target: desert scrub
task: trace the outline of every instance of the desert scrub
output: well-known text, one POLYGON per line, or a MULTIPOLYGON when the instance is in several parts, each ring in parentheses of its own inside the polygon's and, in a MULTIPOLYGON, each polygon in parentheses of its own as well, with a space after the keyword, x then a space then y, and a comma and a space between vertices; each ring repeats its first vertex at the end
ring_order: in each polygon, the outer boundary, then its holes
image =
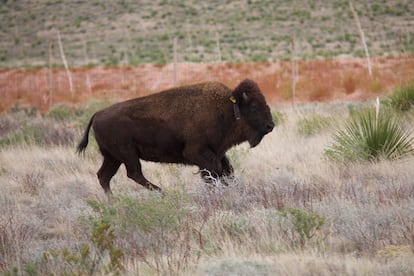
POLYGON ((365 160, 372 161, 378 161, 382 159, 394 160, 413 155, 414 153, 413 140, 410 130, 405 129, 403 125, 397 116, 393 111, 383 107, 380 112, 373 109, 363 109, 358 111, 354 111, 346 123, 343 129, 339 129, 335 135, 333 144, 324 152, 329 158, 338 160, 361 161, 365 160))
POLYGON ((189 201, 184 194, 173 191, 164 191, 163 196, 152 193, 145 194, 140 198, 124 196, 114 198, 110 205, 90 199, 88 203, 97 214, 89 219, 95 226, 96 222, 104 221, 113 225, 116 239, 116 245, 123 249, 125 255, 132 261, 137 261, 154 273, 163 274, 177 274, 185 269, 198 258, 204 242, 201 235, 201 228, 198 224, 195 212, 188 207, 189 201))
POLYGON ((411 109, 411 108, 414 104, 414 85, 413 83, 411 84, 406 84, 399 87, 395 88, 392 94, 385 102, 394 108, 400 111, 407 111, 411 109))
POLYGON ((94 113, 115 103, 117 101, 113 99, 93 99, 89 101, 85 107, 83 107, 79 108, 74 111, 75 120, 79 122, 82 129, 84 129, 89 122, 94 113))
POLYGON ((0 135, 0 146, 27 145, 39 145, 43 146, 62 145, 72 145, 76 134, 76 129, 68 128, 67 126, 50 119, 38 117, 16 116, 12 119, 7 119, 10 121, 4 121, 8 130, 4 135, 0 135), (13 127, 17 121, 19 127, 13 127))
POLYGON ((307 137, 308 136, 312 136, 317 134, 324 130, 328 129, 332 124, 332 120, 331 118, 316 114, 314 114, 302 118, 298 121, 297 132, 299 135, 307 137))
POLYGON ((289 208, 280 212, 280 216, 286 219, 289 223, 285 223, 282 228, 289 239, 293 247, 299 247, 303 248, 321 229, 325 222, 325 218, 312 211, 308 212, 307 210, 300 208, 289 208), (289 224, 290 228, 285 226, 289 224))
POLYGON ((91 231, 89 235, 90 243, 84 243, 72 249, 65 247, 59 250, 49 250, 43 253, 43 256, 39 266, 42 272, 54 272, 58 274, 71 275, 92 275, 96 273, 114 274, 119 275, 124 269, 123 260, 124 254, 122 249, 115 246, 116 238, 112 224, 104 217, 100 217, 93 221, 91 231))
POLYGON ((9 195, 4 194, 0 196, 0 204, 1 208, 0 219, 0 273, 2 276, 4 271, 10 271, 10 275, 19 275, 11 272, 18 271, 19 262, 22 258, 23 254, 28 248, 29 245, 35 238, 39 229, 33 224, 27 221, 20 221, 17 209, 18 203, 9 195))
POLYGON ((46 115, 46 117, 53 119, 57 121, 68 121, 72 119, 73 119, 72 111, 71 110, 68 106, 64 105, 60 105, 52 107, 46 115))

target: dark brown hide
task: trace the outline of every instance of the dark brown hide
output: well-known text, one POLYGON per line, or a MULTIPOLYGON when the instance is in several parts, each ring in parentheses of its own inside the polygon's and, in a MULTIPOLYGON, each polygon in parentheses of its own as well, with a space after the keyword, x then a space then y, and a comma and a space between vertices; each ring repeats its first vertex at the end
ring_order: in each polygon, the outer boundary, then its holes
MULTIPOLYGON (((94 131, 96 141, 104 158, 103 163, 97 174, 100 182, 105 192, 110 193, 110 181, 122 163, 126 166, 127 176, 151 190, 160 190, 159 187, 149 182, 142 174, 140 160, 168 163, 177 163, 198 166, 203 172, 207 170, 217 177, 230 176, 234 170, 225 154, 228 149, 247 140, 252 147, 258 145, 265 134, 269 133, 274 127, 270 110, 257 84, 250 80, 243 80, 233 91, 221 83, 210 82, 175 88, 145 97, 133 99, 112 105, 94 114, 77 149, 79 153, 84 151, 88 142, 88 134, 91 127, 94 131)), ((202 177, 206 177, 206 173, 202 173, 202 177)))

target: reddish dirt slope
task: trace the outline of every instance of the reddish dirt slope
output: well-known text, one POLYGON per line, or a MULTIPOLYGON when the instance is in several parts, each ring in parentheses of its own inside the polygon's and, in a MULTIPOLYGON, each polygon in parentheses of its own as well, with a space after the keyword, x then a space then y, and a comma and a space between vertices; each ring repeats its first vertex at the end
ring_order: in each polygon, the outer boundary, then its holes
MULTIPOLYGON (((119 98, 120 100, 150 94, 174 86, 174 65, 146 65, 134 67, 114 67, 72 68, 71 72, 74 88, 71 93, 67 75, 64 69, 0 69, 0 91, 1 95, 0 112, 5 112, 18 102, 22 106, 35 106, 41 111, 46 111, 49 107, 60 103, 71 104, 77 104, 84 103, 89 97, 102 98, 119 98)), ((387 94, 395 86, 407 81, 414 81, 414 56, 377 58, 372 60, 373 66, 373 75, 369 77, 365 59, 343 59, 298 61, 298 78, 296 86, 295 102, 324 101, 352 101, 370 98, 387 94)), ((250 78, 257 81, 271 104, 287 103, 292 100, 292 88, 291 61, 272 63, 198 64, 177 64, 176 84, 179 85, 211 80, 220 81, 233 88, 243 78, 250 78)))

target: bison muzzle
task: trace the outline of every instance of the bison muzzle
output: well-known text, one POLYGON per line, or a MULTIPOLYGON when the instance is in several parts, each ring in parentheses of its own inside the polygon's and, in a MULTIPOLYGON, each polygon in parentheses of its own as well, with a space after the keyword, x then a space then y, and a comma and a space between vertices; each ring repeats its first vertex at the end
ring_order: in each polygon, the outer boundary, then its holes
POLYGON ((100 184, 106 193, 111 193, 110 182, 122 163, 125 165, 128 177, 152 191, 161 189, 146 179, 142 173, 140 160, 167 163, 174 163, 198 166, 205 181, 209 183, 210 175, 223 179, 233 175, 233 169, 226 155, 226 151, 235 145, 248 141, 251 147, 257 146, 265 135, 273 130, 274 125, 269 107, 257 84, 251 80, 244 80, 233 90, 218 82, 209 82, 174 88, 155 94, 118 103, 97 112, 93 115, 77 148, 77 153, 83 153, 87 146, 90 128, 93 128, 96 141, 103 156, 103 163, 97 174, 100 184))

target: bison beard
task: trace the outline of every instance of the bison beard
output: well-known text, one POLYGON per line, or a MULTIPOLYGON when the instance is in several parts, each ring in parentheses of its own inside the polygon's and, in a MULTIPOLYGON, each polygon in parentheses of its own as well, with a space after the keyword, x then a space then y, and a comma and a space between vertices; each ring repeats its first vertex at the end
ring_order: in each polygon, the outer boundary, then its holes
POLYGON ((209 174, 219 178, 224 178, 233 175, 233 169, 226 155, 226 151, 235 145, 248 141, 251 147, 257 146, 265 135, 273 130, 274 125, 270 110, 262 93, 256 83, 250 80, 244 80, 233 90, 220 83, 214 82, 209 82, 175 88, 155 94, 118 103, 99 111, 93 115, 77 148, 78 153, 82 153, 87 148, 89 132, 93 127, 96 140, 104 159, 102 165, 97 174, 100 183, 106 193, 111 193, 110 182, 122 163, 126 168, 128 177, 152 191, 161 189, 146 179, 142 173, 140 160, 144 160, 164 163, 176 163, 198 166, 205 181, 210 182, 209 174))

